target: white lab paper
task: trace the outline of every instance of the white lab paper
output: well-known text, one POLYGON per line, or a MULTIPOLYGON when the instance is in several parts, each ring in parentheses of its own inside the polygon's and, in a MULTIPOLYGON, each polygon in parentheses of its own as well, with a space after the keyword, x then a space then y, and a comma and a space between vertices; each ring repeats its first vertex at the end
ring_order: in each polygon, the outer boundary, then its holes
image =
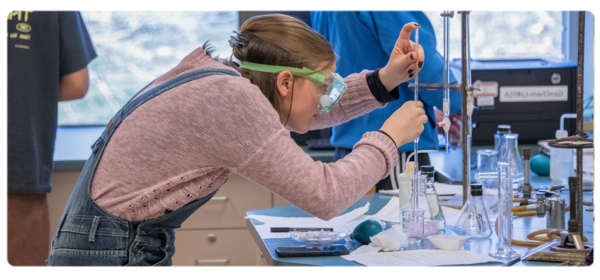
MULTIPOLYGON (((333 228, 334 231, 351 234, 356 226, 367 219, 372 219, 380 221, 385 229, 385 221, 398 223, 400 222, 399 201, 397 197, 392 197, 384 207, 374 215, 364 215, 368 210, 370 204, 368 203, 364 206, 328 221, 323 220, 315 217, 295 218, 257 215, 248 215, 248 217, 265 223, 264 225, 256 225, 257 233, 264 239, 275 238, 290 238, 290 232, 281 232, 273 233, 270 231, 271 227, 312 227, 333 228)), ((441 206, 446 220, 446 224, 452 225, 460 213, 460 211, 452 208, 441 206)))
POLYGON ((399 223, 400 219, 399 204, 399 197, 392 197, 384 207, 374 215, 363 215, 359 218, 360 220, 371 219, 385 221, 395 222, 399 223))
MULTIPOLYGON (((458 194, 462 194, 462 185, 453 185, 436 182, 434 184, 436 189, 436 193, 440 196, 445 196, 458 194)), ((395 196, 397 197, 399 195, 399 191, 400 190, 397 189, 393 190, 380 190, 379 193, 381 194, 395 196)))
POLYGON ((331 225, 348 223, 349 222, 364 214, 369 210, 370 204, 368 201, 365 206, 357 208, 347 213, 340 216, 334 218, 329 221, 326 221, 316 217, 280 217, 276 216, 254 215, 249 215, 245 218, 251 218, 258 221, 262 222, 266 225, 277 227, 327 227, 331 225))
POLYGON ((271 227, 307 227, 332 228, 336 231, 340 232, 351 233, 356 226, 365 219, 354 222, 349 222, 366 213, 371 205, 368 201, 364 206, 353 210, 343 215, 334 218, 329 221, 326 221, 316 217, 282 217, 258 215, 249 215, 245 218, 251 218, 264 223, 265 224, 256 226, 257 232, 263 239, 272 238, 290 238, 291 233, 285 232, 271 233, 271 227))
POLYGON ((440 196, 462 194, 463 190, 463 186, 461 185, 453 185, 436 182, 434 184, 436 189, 436 193, 440 196))
POLYGON ((455 265, 464 265, 481 263, 496 262, 503 263, 494 258, 477 254, 469 251, 463 250, 452 251, 446 250, 430 250, 426 249, 420 250, 411 250, 391 252, 373 252, 375 248, 366 250, 355 250, 350 254, 342 257, 348 260, 357 262, 366 266, 432 266, 455 265))
MULTIPOLYGON (((357 218, 361 220, 368 219, 372 219, 390 222, 400 223, 399 197, 392 197, 389 201, 377 214, 373 215, 363 215, 357 218)), ((442 206, 442 211, 447 224, 451 224, 454 223, 461 211, 453 208, 447 207, 442 206)))

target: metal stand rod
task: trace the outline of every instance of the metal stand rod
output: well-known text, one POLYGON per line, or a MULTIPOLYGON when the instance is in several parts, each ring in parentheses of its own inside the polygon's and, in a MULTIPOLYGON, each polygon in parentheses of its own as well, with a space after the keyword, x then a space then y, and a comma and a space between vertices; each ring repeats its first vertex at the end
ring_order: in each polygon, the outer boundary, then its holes
MULTIPOLYGON (((582 137, 587 138, 583 130, 583 86, 584 64, 585 29, 585 11, 579 11, 578 38, 578 53, 577 76, 577 102, 576 106, 577 117, 576 121, 577 129, 577 134, 582 137)), ((577 216, 579 235, 583 237, 583 160, 582 148, 577 148, 577 216)))
MULTIPOLYGON (((579 231, 577 209, 572 209, 570 212, 570 218, 568 222, 568 231, 572 233, 578 233, 579 231)), ((575 205, 577 204, 576 187, 578 185, 577 178, 575 177, 570 177, 568 178, 569 182, 569 187, 570 203, 571 205, 575 205)))
POLYGON ((467 87, 470 84, 468 71, 471 67, 468 67, 469 60, 468 53, 468 17, 469 11, 462 11, 461 13, 461 60, 462 64, 461 67, 462 81, 461 85, 462 101, 461 115, 462 127, 462 134, 463 178, 463 205, 465 204, 468 196, 468 190, 470 183, 470 162, 469 139, 470 125, 469 118, 467 114, 467 87))

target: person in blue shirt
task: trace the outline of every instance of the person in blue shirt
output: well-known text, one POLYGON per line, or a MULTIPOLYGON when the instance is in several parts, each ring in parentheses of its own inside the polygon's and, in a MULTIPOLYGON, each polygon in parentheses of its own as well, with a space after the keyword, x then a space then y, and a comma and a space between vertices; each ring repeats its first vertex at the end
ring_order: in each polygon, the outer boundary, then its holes
MULTIPOLYGON (((416 22, 421 26, 419 30, 419 43, 424 49, 426 62, 419 73, 419 84, 443 83, 443 57, 436 49, 436 40, 433 27, 427 16, 422 12, 415 11, 371 12, 367 11, 347 12, 321 11, 310 11, 312 27, 331 42, 334 52, 340 57, 336 63, 338 73, 344 77, 352 73, 359 72, 364 69, 377 69, 385 66, 403 25, 410 22, 416 22)), ((361 138, 365 132, 378 130, 386 119, 407 101, 414 100, 414 90, 407 88, 410 82, 398 85, 400 96, 397 101, 389 102, 385 108, 375 110, 363 116, 332 128, 331 144, 335 147, 334 161, 344 157, 361 138)), ((425 126, 419 141, 419 150, 439 150, 435 112, 433 107, 442 108, 443 90, 419 90, 419 101, 423 102, 429 121, 425 126)), ((450 91, 450 114, 459 112, 461 107, 461 96, 459 91, 450 91)), ((399 153, 414 151, 414 143, 408 143, 398 148, 399 153)), ((389 177, 378 183, 378 189, 389 189, 390 181, 389 177)), ((429 158, 426 154, 422 154, 419 157, 419 166, 429 165, 429 158)), ((450 82, 456 81, 454 77, 450 72, 450 82)), ((404 163, 400 163, 396 168, 402 169, 404 163)), ((416 41, 412 33, 411 40, 416 41)), ((406 157, 400 156, 400 161, 406 157)), ((401 172, 391 172, 395 174, 401 172)))
POLYGON ((47 194, 52 190, 51 177, 53 173, 53 158, 57 127, 58 109, 59 102, 83 98, 87 93, 89 85, 88 65, 97 55, 81 14, 76 11, 11 11, 7 19, 8 38, 7 43, 7 143, 7 224, 7 262, 13 266, 44 266, 50 250, 50 214, 47 194))

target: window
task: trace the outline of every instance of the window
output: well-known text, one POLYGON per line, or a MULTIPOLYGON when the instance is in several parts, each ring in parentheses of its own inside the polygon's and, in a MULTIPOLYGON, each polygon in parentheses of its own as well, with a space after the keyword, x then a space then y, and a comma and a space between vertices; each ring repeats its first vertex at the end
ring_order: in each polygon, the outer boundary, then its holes
MULTIPOLYGON (((563 32, 564 26, 562 21, 563 15, 561 11, 494 12, 484 11, 472 11, 469 18, 471 59, 505 58, 526 58, 539 57, 564 59, 565 55, 562 48, 563 32)), ((461 57, 461 24, 460 15, 455 11, 454 17, 450 19, 450 47, 449 56, 451 60, 461 57)), ((443 18, 439 15, 444 11, 425 11, 424 13, 428 16, 435 30, 437 42, 437 50, 443 54, 443 18)))
POLYGON ((215 49, 214 55, 224 58, 232 55, 228 42, 233 30, 238 30, 238 11, 218 12, 210 11, 208 12, 85 12, 81 13, 96 50, 98 57, 88 65, 90 81, 90 88, 84 99, 59 103, 59 125, 105 125, 113 116, 129 99, 146 85, 178 64, 183 57, 209 40, 215 49))

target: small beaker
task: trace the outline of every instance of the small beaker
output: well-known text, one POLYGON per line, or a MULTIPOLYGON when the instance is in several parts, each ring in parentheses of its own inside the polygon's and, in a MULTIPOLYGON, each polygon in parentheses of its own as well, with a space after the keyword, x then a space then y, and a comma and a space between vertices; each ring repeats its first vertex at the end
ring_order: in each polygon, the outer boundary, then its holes
POLYGON ((494 150, 484 149, 486 150, 477 150, 477 168, 479 173, 486 172, 491 172, 496 170, 497 168, 497 156, 498 152, 494 150))
POLYGON ((482 197, 483 191, 482 185, 478 184, 472 184, 471 187, 471 206, 467 217, 463 226, 462 234, 469 237, 477 239, 486 238, 490 237, 492 233, 490 222, 488 218, 486 208, 482 197))
POLYGON ((402 221, 402 228, 403 232, 407 234, 409 244, 418 244, 422 242, 424 235, 424 209, 416 209, 409 208, 405 209, 401 209, 402 221))
POLYGON ((411 196, 408 204, 407 208, 416 209, 424 209, 424 224, 425 230, 424 232, 425 236, 435 235, 438 231, 436 222, 434 220, 434 216, 432 212, 430 203, 426 192, 427 186, 427 176, 422 174, 419 171, 419 175, 416 177, 416 181, 414 175, 410 175, 412 186, 411 196))

